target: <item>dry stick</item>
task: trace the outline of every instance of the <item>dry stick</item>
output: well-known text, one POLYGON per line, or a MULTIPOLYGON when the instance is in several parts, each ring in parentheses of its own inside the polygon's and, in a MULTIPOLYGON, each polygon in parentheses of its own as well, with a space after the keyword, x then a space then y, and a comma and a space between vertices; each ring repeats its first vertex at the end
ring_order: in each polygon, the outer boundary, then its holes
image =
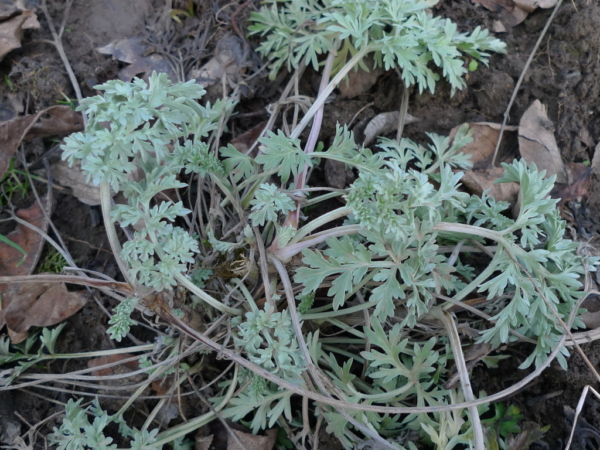
MULTIPOLYGON (((81 91, 74 73, 68 60, 62 44, 61 38, 57 33, 52 19, 47 9, 46 0, 43 0, 41 6, 43 12, 48 23, 49 28, 53 37, 54 45, 58 52, 67 72, 79 103, 83 99, 81 91)), ((87 127, 87 118, 84 112, 82 115, 85 127, 87 127)), ((65 12, 69 11, 69 4, 65 12)))
POLYGON ((492 161, 492 167, 496 166, 496 161, 504 130, 505 130, 506 124, 510 114, 510 110, 527 71, 548 29, 563 1, 564 0, 559 0, 538 39, 522 71, 514 90, 504 115, 503 121, 498 138, 492 161))
MULTIPOLYGON (((401 104, 399 113, 398 122, 398 126, 396 140, 399 144, 400 143, 402 136, 406 120, 408 110, 409 94, 409 87, 407 87, 405 83, 402 83, 403 89, 401 104)), ((395 69, 401 78, 400 72, 398 68, 395 69)))
POLYGON ((586 398, 589 390, 591 390, 596 397, 600 400, 600 395, 594 388, 589 385, 586 385, 583 391, 577 406, 573 421, 572 427, 569 439, 565 448, 565 450, 569 450, 575 433, 576 425, 579 415, 581 412, 586 398))
MULTIPOLYGON (((314 381, 324 394, 331 398, 333 398, 325 386, 323 382, 326 381, 330 384, 329 380, 313 362, 311 357, 301 329, 300 321, 296 307, 293 290, 287 273, 284 264, 273 256, 270 260, 275 266, 281 278, 288 303, 288 308, 299 345, 305 359, 309 371, 314 381)), ((338 409, 338 412, 342 414, 344 418, 354 425, 358 429, 377 442, 384 448, 395 450, 396 448, 381 437, 378 433, 359 422, 351 416, 343 409, 338 409)), ((343 393, 339 392, 338 397, 343 398, 343 393)))
MULTIPOLYGON (((430 312, 431 315, 442 321, 447 332, 454 356, 456 367, 460 380, 465 400, 472 402, 475 398, 473 393, 463 352, 462 353, 461 343, 455 321, 451 315, 439 307, 434 307, 430 312)), ((473 427, 475 442, 475 450, 485 450, 483 431, 477 407, 471 405, 468 410, 471 417, 471 422, 473 427)))

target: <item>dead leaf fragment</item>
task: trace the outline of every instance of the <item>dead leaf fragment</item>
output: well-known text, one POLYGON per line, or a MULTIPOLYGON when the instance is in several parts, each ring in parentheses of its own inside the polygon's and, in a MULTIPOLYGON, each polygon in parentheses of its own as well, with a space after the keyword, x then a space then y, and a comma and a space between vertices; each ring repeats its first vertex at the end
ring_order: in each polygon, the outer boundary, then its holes
MULTIPOLYGON (((128 373, 139 369, 139 362, 136 360, 132 360, 121 364, 106 368, 101 368, 93 371, 91 375, 98 376, 106 376, 124 373, 128 373)), ((125 360, 133 357, 134 354, 124 353, 122 354, 118 354, 102 356, 97 358, 91 359, 88 363, 88 368, 95 368, 125 360)))
MULTIPOLYGON (((469 130, 473 132, 472 141, 460 149, 461 152, 471 156, 470 160, 474 170, 478 170, 491 167, 493 155, 500 135, 501 124, 486 122, 479 122, 475 123, 468 123, 469 130)), ((515 136, 518 127, 514 126, 506 126, 503 135, 499 155, 496 161, 502 161, 506 152, 504 148, 515 136)), ((460 127, 460 125, 451 130, 450 135, 451 140, 455 136, 460 127)))
MULTIPOLYGON (((10 240, 21 247, 27 255, 24 261, 20 264, 23 258, 23 254, 11 246, 3 242, 0 242, 0 272, 3 276, 18 275, 28 275, 32 273, 39 259, 44 242, 43 237, 35 231, 21 224, 17 224, 16 228, 6 236, 10 240)), ((48 224, 40 203, 35 202, 30 208, 22 209, 16 212, 17 217, 42 230, 47 231, 48 224)), ((47 213, 50 214, 52 207, 46 207, 47 213)), ((43 203, 48 204, 47 198, 43 203)))
POLYGON ((83 121, 81 115, 65 105, 60 105, 48 108, 33 115, 21 116, 4 122, 0 122, 0 179, 4 175, 9 165, 10 160, 14 155, 23 139, 27 140, 40 137, 69 134, 83 129, 83 121))
MULTIPOLYGON (((25 10, 17 14, 12 16, 6 20, 0 23, 0 62, 6 54, 13 50, 21 47, 22 30, 25 22, 35 15, 32 10, 25 10)), ((35 26, 33 21, 27 24, 28 27, 35 26)))
POLYGON ((532 12, 538 8, 546 9, 554 7, 558 2, 558 0, 513 0, 514 4, 524 10, 528 12, 532 12))
MULTIPOLYGON (((60 160, 51 165, 51 171, 53 179, 60 185, 71 188, 73 195, 77 197, 81 202, 92 206, 101 204, 101 199, 100 186, 95 185, 89 181, 87 175, 81 169, 80 161, 70 167, 68 161, 60 160)), ((117 194, 112 190, 110 191, 113 196, 117 194)))
POLYGON ((206 88, 208 88, 219 83, 219 89, 224 76, 228 82, 226 88, 232 87, 239 82, 243 71, 250 65, 249 56, 249 52, 245 45, 238 36, 229 34, 224 36, 217 44, 214 51, 214 56, 201 68, 190 72, 187 77, 189 79, 195 79, 197 83, 206 88))
POLYGON ((271 429, 267 431, 265 436, 259 436, 248 433, 242 431, 234 430, 233 431, 239 439, 244 445, 244 447, 240 447, 236 441, 230 436, 228 436, 227 450, 271 450, 275 444, 277 435, 277 429, 271 429))
MULTIPOLYGON (((471 170, 466 170, 460 182, 474 195, 481 196, 484 191, 489 190, 488 194, 497 201, 505 201, 515 205, 520 187, 517 183, 506 183, 496 184, 495 181, 503 175, 504 171, 503 167, 492 167, 493 156, 500 134, 501 124, 485 122, 478 123, 469 123, 469 128, 473 133, 472 141, 462 148, 461 152, 471 156, 470 161, 473 166, 471 170)), ((503 134, 498 161, 505 158, 506 149, 511 141, 515 139, 518 126, 506 126, 503 134)), ((460 127, 459 126, 450 131, 450 137, 453 138, 460 127)))
POLYGON ((206 436, 197 436, 195 439, 195 450, 210 450, 212 443, 214 439, 214 435, 210 434, 212 435, 206 436))
MULTIPOLYGON (((82 308, 88 300, 89 296, 87 291, 68 292, 64 283, 40 283, 38 284, 17 284, 10 287, 9 291, 5 294, 5 298, 9 297, 10 301, 4 316, 7 327, 14 332, 26 334, 31 326, 44 327, 54 325, 63 321, 74 314, 82 308)), ((13 338, 13 343, 18 343, 13 338)))
MULTIPOLYGON (((26 254, 23 260, 23 254, 18 250, 4 242, 0 242, 0 274, 3 276, 13 276, 30 275, 33 271, 39 260, 44 244, 44 239, 40 234, 22 224, 18 223, 15 229, 10 233, 6 237, 15 244, 21 247, 26 254)), ((20 210, 15 213, 18 217, 45 232, 48 227, 48 223, 39 203, 36 203, 29 208, 20 210)), ((0 305, 0 330, 5 326, 5 315, 9 308, 14 295, 8 295, 9 291, 15 287, 7 284, 0 284, 0 297, 3 301, 0 305)), ((47 198, 43 200, 45 205, 51 204, 50 200, 47 198)), ((48 217, 51 213, 51 206, 47 206, 48 217)))
POLYGON ((600 173, 600 143, 598 143, 595 147, 595 149, 593 157, 591 162, 591 166, 592 170, 596 173, 600 173))
MULTIPOLYGON (((507 28, 511 28, 523 22, 529 13, 527 9, 522 7, 514 0, 471 0, 475 4, 480 4, 490 11, 496 12, 501 19, 494 21, 493 28, 493 32, 506 32, 507 28)), ((525 6, 529 9, 529 4, 525 6)))
POLYGON ((151 47, 147 44, 139 37, 133 37, 112 42, 104 47, 96 48, 100 54, 111 55, 114 59, 130 64, 120 70, 118 76, 120 80, 128 82, 132 80, 135 76, 147 80, 154 70, 158 73, 166 73, 169 80, 175 83, 179 80, 170 63, 162 55, 151 52, 151 47))
POLYGON ((590 192, 591 186, 591 177, 592 169, 589 167, 581 163, 569 163, 567 166, 569 183, 556 183, 550 193, 551 198, 561 199, 561 204, 568 201, 587 196, 590 192))
POLYGON ((373 58, 369 56, 370 57, 365 58, 364 64, 371 70, 366 70, 361 67, 356 70, 350 71, 346 79, 341 82, 338 87, 340 94, 340 99, 353 98, 368 91, 376 82, 380 75, 381 75, 385 72, 382 66, 379 66, 373 69, 373 58))
POLYGON ((522 116, 519 127, 519 148, 521 155, 529 165, 535 164, 539 171, 546 170, 546 177, 557 175, 556 182, 561 183, 567 183, 567 174, 566 169, 561 157, 554 135, 554 126, 547 115, 546 107, 537 99, 527 110, 522 116))
MULTIPOLYGON (((364 132, 364 136, 363 146, 369 145, 375 138, 392 132, 398 129, 398 123, 400 112, 398 111, 381 113, 374 117, 367 125, 364 132)), ((420 120, 407 113, 404 125, 417 122, 420 120)))
MULTIPOLYGON (((269 121, 263 121, 241 134, 232 139, 230 142, 240 153, 247 154, 249 150, 254 144, 262 134, 269 121)), ((256 152, 253 152, 252 156, 254 157, 256 152)))

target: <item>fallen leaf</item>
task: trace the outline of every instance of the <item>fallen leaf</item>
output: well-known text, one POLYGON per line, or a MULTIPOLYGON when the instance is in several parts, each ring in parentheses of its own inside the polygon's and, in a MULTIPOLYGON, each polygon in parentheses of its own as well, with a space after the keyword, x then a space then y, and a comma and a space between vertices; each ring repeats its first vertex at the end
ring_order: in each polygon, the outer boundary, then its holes
POLYGON ((514 0, 472 0, 472 3, 476 4, 480 4, 489 10, 497 12, 501 11, 503 9, 509 9, 514 7, 514 0))
MULTIPOLYGON (((10 240, 22 248, 27 255, 22 263, 23 255, 21 252, 6 243, 0 242, 0 272, 3 276, 20 275, 28 275, 32 273, 39 260, 44 242, 43 238, 40 234, 24 225, 18 223, 15 229, 6 236, 10 240)), ((27 209, 21 209, 16 212, 17 217, 44 231, 47 231, 48 223, 40 204, 37 202, 27 209)), ((42 201, 49 216, 53 207, 47 206, 52 203, 47 198, 42 201)))
POLYGON ((567 183, 567 174, 566 169, 561 157, 554 135, 554 126, 547 115, 546 107, 537 99, 525 112, 521 119, 519 127, 519 150, 522 157, 529 165, 535 164, 539 171, 546 170, 546 177, 553 175, 557 176, 556 181, 559 183, 567 183))
POLYGON ((591 179, 592 169, 589 167, 581 163, 570 163, 567 165, 568 175, 568 183, 556 183, 550 193, 550 196, 555 199, 561 199, 561 204, 567 201, 575 199, 589 195, 591 187, 591 179))
MULTIPOLYGON (((71 167, 67 161, 59 160, 51 165, 51 173, 54 181, 59 185, 71 188, 73 195, 77 197, 81 202, 90 205, 101 205, 101 193, 100 187, 93 184, 86 174, 82 171, 80 161, 71 167)), ((112 197, 117 193, 111 189, 112 197)))
MULTIPOLYGON (((214 51, 214 55, 202 68, 190 71, 187 77, 189 79, 195 79, 197 83, 206 88, 214 86, 217 89, 221 89, 223 76, 227 78, 226 88, 233 86, 239 82, 243 71, 250 65, 249 52, 239 37, 230 34, 224 36, 217 44, 214 51)), ((219 93, 210 91, 214 96, 219 93)))
MULTIPOLYGON (((10 16, 8 19, 0 23, 0 62, 6 54, 13 50, 21 47, 22 30, 25 22, 35 15, 32 10, 23 10, 18 14, 10 16)), ((32 21, 30 21, 27 26, 29 27, 34 26, 32 21)))
POLYGON ((37 284, 14 284, 3 297, 10 300, 4 315, 5 322, 10 331, 21 334, 18 341, 11 337, 13 343, 17 344, 26 338, 28 330, 32 326, 46 327, 60 323, 80 310, 89 299, 89 293, 86 291, 68 292, 64 283, 41 283, 37 284))
POLYGON ((532 12, 538 8, 546 9, 554 7, 558 2, 558 0, 513 0, 515 5, 519 7, 528 12, 532 12))
MULTIPOLYGON (((92 376, 108 376, 123 373, 127 373, 139 370, 139 364, 138 360, 132 360, 121 364, 110 367, 98 369, 92 372, 92 376)), ((88 363, 88 368, 95 368, 114 363, 133 357, 133 354, 125 353, 119 354, 107 355, 92 359, 88 363)))
MULTIPOLYGON (((473 169, 477 170, 491 167, 493 156, 501 130, 501 124, 486 122, 479 122, 475 123, 468 123, 469 129, 473 134, 471 142, 461 148, 461 152, 465 154, 471 155, 470 161, 473 165, 473 169)), ((498 157, 497 162, 504 160, 505 156, 508 152, 506 148, 514 137, 518 127, 514 126, 506 126, 503 135, 498 157)), ((450 138, 453 139, 460 126, 451 129, 450 138)))
POLYGON ((44 137, 68 134, 83 129, 83 121, 81 115, 65 105, 59 105, 48 108, 33 115, 22 116, 0 123, 0 180, 9 166, 10 160, 16 152, 22 140, 27 140, 39 137, 44 137))
POLYGON ((544 436, 545 432, 540 426, 540 425, 534 422, 525 422, 520 425, 521 432, 515 436, 510 438, 508 444, 509 450, 527 450, 535 442, 540 440, 544 436))
POLYGON ((195 439, 195 450, 210 450, 212 443, 214 439, 214 435, 210 434, 212 435, 206 436, 197 436, 195 439))
POLYGON ((229 436, 228 435, 227 450, 271 450, 275 445, 278 429, 271 429, 266 431, 266 436, 261 436, 255 435, 241 431, 236 430, 232 430, 244 445, 244 447, 240 447, 236 441, 236 440, 229 436))
POLYGON ((593 157, 591 163, 591 167, 593 171, 593 172, 600 173, 600 143, 598 143, 595 147, 595 149, 593 157))
MULTIPOLYGON (((381 113, 374 117, 367 125, 364 132, 364 136, 363 146, 366 146, 372 142, 375 138, 392 132, 398 129, 398 123, 400 112, 398 111, 381 113)), ((417 122, 420 120, 407 113, 404 125, 417 122)))
POLYGON ((516 0, 471 0, 475 4, 480 4, 489 10, 493 11, 499 15, 499 20, 495 20, 493 24, 493 32, 506 32, 507 28, 511 28, 523 22, 529 13, 527 10, 516 4, 516 0))
POLYGON ((518 196, 520 189, 519 184, 514 182, 496 184, 495 181, 503 175, 504 171, 503 167, 496 167, 492 169, 487 169, 479 171, 475 170, 471 170, 466 172, 461 180, 462 184, 474 195, 481 196, 484 190, 489 190, 488 194, 497 201, 505 201, 513 205, 517 202, 518 196))
MULTIPOLYGON (((507 183, 495 184, 497 179, 503 176, 504 171, 503 167, 491 167, 494 152, 500 134, 501 124, 486 122, 469 123, 469 128, 473 133, 472 141, 462 148, 461 152, 471 156, 470 161, 473 165, 471 170, 466 170, 460 182, 474 195, 481 196, 484 191, 489 190, 488 194, 497 201, 507 201, 513 206, 517 200, 519 189, 518 183, 507 183)), ((502 161, 509 152, 507 148, 515 138, 518 127, 514 126, 506 126, 504 131, 500 148, 498 161, 502 161)), ((450 131, 450 138, 454 137, 460 126, 450 131)))
POLYGON ((365 59, 364 64, 371 70, 366 70, 359 66, 357 70, 350 71, 345 79, 338 85, 338 90, 342 99, 349 98, 353 98, 368 91, 376 82, 380 75, 382 75, 385 71, 381 65, 373 69, 373 58, 369 56, 365 59))
POLYGON ((83 130, 84 124, 81 114, 75 111, 68 105, 57 105, 44 110, 34 116, 36 118, 27 133, 24 139, 29 140, 35 138, 70 134, 77 131, 83 130))
POLYGON ((325 180, 329 186, 338 189, 345 189, 347 185, 354 182, 355 178, 353 170, 347 166, 344 162, 327 159, 325 163, 324 172, 325 180))
MULTIPOLYGON (((245 132, 237 136, 229 142, 241 153, 246 154, 252 146, 262 134, 265 128, 269 121, 263 121, 261 122, 245 132)), ((254 154, 249 156, 255 156, 254 154)))
POLYGON ((114 59, 130 64, 119 71, 118 78, 123 81, 129 82, 136 76, 147 80, 154 70, 159 73, 165 73, 169 79, 174 83, 179 81, 177 76, 168 60, 160 54, 151 53, 151 46, 143 42, 142 38, 138 37, 134 37, 112 42, 104 47, 96 48, 100 54, 111 55, 114 59))
MULTIPOLYGON (((16 228, 5 237, 18 246, 25 252, 25 256, 16 248, 4 242, 0 242, 0 275, 5 276, 17 276, 30 275, 35 268, 40 258, 44 243, 44 239, 40 234, 18 222, 16 228)), ((46 232, 48 228, 48 222, 40 204, 36 202, 31 207, 16 211, 17 217, 46 232)), ((0 284, 0 309, 0 330, 5 326, 5 314, 10 307, 13 296, 7 294, 12 286, 7 284, 0 284)), ((48 195, 42 202, 49 217, 52 210, 52 201, 48 195)))

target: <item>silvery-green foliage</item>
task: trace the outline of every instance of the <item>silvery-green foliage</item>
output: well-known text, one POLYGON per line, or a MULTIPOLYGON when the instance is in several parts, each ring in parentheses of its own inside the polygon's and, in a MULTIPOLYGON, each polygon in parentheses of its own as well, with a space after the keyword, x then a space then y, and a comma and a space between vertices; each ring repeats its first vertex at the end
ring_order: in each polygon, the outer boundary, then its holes
POLYGON ((252 211, 249 217, 255 226, 262 226, 268 221, 273 222, 277 222, 279 215, 289 212, 295 209, 294 203, 289 196, 279 191, 276 185, 266 183, 261 185, 255 194, 255 198, 251 201, 252 211))
MULTIPOLYGON (((325 250, 305 250, 303 262, 307 265, 297 269, 295 279, 304 286, 303 294, 314 292, 326 279, 330 281, 329 295, 334 309, 341 308, 365 278, 378 283, 369 293, 369 300, 376 303, 374 315, 382 322, 396 314, 399 304, 408 309, 402 324, 411 327, 436 303, 435 295, 444 291, 461 299, 475 290, 492 300, 506 294, 511 298, 493 318, 494 326, 482 331, 481 340, 498 346, 509 341, 509 330, 537 338, 537 346, 521 367, 527 367, 534 361, 538 366, 556 346, 563 332, 562 326, 548 307, 544 298, 554 304, 564 322, 582 294, 580 278, 584 272, 582 261, 576 254, 577 244, 564 238, 565 224, 559 217, 555 200, 547 197, 555 181, 522 162, 504 165, 506 175, 498 182, 518 182, 521 187, 521 210, 515 221, 503 215, 506 204, 496 202, 485 193, 481 199, 459 191, 461 173, 454 173, 450 167, 464 167, 468 162, 458 151, 460 147, 439 136, 429 135, 433 143, 427 149, 404 138, 398 145, 384 140, 383 165, 379 170, 360 171, 346 198, 355 221, 361 225, 359 241, 346 236, 328 239, 325 250), (448 264, 447 256, 437 251, 441 241, 457 242, 470 234, 469 229, 461 233, 441 232, 436 228, 440 223, 473 225, 493 231, 491 237, 497 240, 498 248, 487 268, 466 285, 448 264)), ((462 126, 454 140, 463 146, 470 138, 466 127, 462 126)), ((563 349, 557 360, 565 366, 567 350, 563 349)), ((469 263, 461 261, 462 273, 469 263)))
POLYGON ((131 326, 137 324, 137 322, 131 319, 131 315, 139 299, 135 298, 128 298, 120 303, 113 310, 114 314, 109 321, 110 326, 107 331, 110 334, 111 338, 119 342, 126 336, 129 331, 131 326))
POLYGON ((305 368, 305 362, 300 351, 292 326, 291 319, 287 310, 278 313, 271 304, 266 303, 264 310, 255 310, 247 313, 243 322, 239 323, 239 319, 234 319, 238 325, 235 340, 236 344, 244 349, 247 353, 249 360, 286 380, 296 383, 301 383, 301 375, 305 368))
POLYGON ((218 121, 227 108, 232 106, 231 102, 220 101, 213 105, 201 106, 197 101, 206 93, 201 86, 192 82, 171 84, 166 75, 153 73, 148 82, 136 78, 130 83, 114 80, 95 87, 104 94, 82 100, 79 110, 85 110, 90 122, 85 133, 75 133, 65 139, 63 158, 73 164, 80 161, 83 172, 96 184, 106 182, 116 191, 122 191, 129 203, 125 205, 118 205, 113 212, 113 219, 123 226, 142 224, 144 229, 134 232, 134 239, 125 243, 121 257, 130 267, 129 277, 159 291, 174 286, 174 274, 185 272, 199 250, 197 242, 183 229, 172 224, 179 217, 191 213, 181 203, 168 200, 152 205, 154 197, 165 190, 187 187, 176 176, 182 171, 223 177, 225 169, 216 156, 211 153, 202 139, 218 126, 218 121))
POLYGON ((122 436, 132 438, 131 450, 162 450, 162 445, 157 446, 152 444, 157 440, 158 429, 141 431, 128 427, 121 417, 111 416, 101 408, 96 398, 88 408, 81 408, 82 398, 76 402, 71 399, 67 404, 65 410, 66 415, 59 429, 55 427, 53 432, 48 437, 51 444, 56 446, 58 450, 115 450, 118 446, 113 443, 113 438, 105 436, 105 428, 112 423, 119 424, 119 430, 122 436), (90 418, 94 419, 90 423, 90 418))
POLYGON ((269 60, 272 79, 284 66, 289 70, 297 68, 301 63, 311 64, 318 71, 319 56, 329 52, 336 39, 341 41, 334 71, 338 69, 359 50, 367 48, 373 53, 375 64, 388 70, 395 67, 401 67, 403 81, 408 86, 417 84, 421 92, 426 88, 433 92, 439 76, 432 70, 432 66, 440 67, 443 76, 450 84, 453 91, 464 87, 463 76, 466 72, 464 54, 487 65, 490 51, 505 53, 505 44, 489 35, 487 30, 477 27, 471 34, 458 32, 457 25, 450 20, 434 17, 429 9, 436 5, 436 0, 269 0, 258 12, 252 13, 253 24, 249 28, 252 33, 262 35, 262 41, 257 50, 269 60))

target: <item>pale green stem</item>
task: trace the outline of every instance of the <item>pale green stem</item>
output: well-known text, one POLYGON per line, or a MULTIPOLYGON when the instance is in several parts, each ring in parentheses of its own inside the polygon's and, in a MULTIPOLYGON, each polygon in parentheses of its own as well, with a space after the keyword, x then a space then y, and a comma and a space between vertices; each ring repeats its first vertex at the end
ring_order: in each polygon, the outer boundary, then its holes
POLYGON ((340 309, 335 311, 331 311, 314 313, 301 314, 302 320, 322 320, 354 313, 362 311, 378 305, 379 301, 370 301, 362 304, 356 305, 348 308, 340 309))
POLYGON ((299 229, 292 239, 291 239, 286 247, 292 245, 296 243, 316 229, 321 227, 332 221, 345 217, 352 213, 352 208, 346 207, 341 207, 327 213, 313 220, 299 229))
POLYGON ((289 245, 283 248, 270 250, 272 251, 270 252, 283 262, 289 262, 291 258, 305 249, 313 246, 325 241, 329 238, 355 234, 361 229, 361 225, 349 225, 347 226, 343 226, 324 231, 311 236, 305 240, 297 243, 293 245, 289 245))
POLYGON ((359 50, 344 66, 319 95, 311 107, 304 116, 302 120, 294 130, 290 136, 291 139, 297 139, 313 118, 318 111, 326 101, 331 93, 333 92, 349 72, 373 49, 369 46, 366 46, 359 50))
POLYGON ((122 247, 118 238, 114 222, 111 217, 111 200, 110 185, 107 181, 100 184, 101 198, 101 206, 103 214, 105 229, 114 257, 125 280, 137 291, 137 285, 129 278, 127 265, 125 263, 121 258, 122 247))

